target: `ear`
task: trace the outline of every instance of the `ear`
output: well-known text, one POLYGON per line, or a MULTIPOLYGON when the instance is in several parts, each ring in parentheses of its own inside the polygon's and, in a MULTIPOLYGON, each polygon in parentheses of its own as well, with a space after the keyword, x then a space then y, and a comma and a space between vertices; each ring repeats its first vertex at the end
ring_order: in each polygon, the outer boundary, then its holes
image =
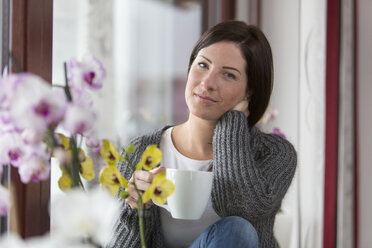
POLYGON ((246 95, 245 99, 250 100, 250 99, 253 94, 251 90, 248 90, 246 94, 246 95))

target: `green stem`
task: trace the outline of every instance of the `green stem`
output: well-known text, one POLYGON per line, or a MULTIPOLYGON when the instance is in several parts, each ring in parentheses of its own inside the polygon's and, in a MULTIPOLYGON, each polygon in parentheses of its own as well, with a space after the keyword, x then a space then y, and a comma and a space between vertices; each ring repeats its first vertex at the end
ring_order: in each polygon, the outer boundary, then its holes
POLYGON ((80 164, 79 157, 79 153, 75 137, 71 137, 70 140, 70 145, 72 153, 72 187, 77 187, 80 185, 82 185, 80 178, 79 171, 80 164))
POLYGON ((68 83, 67 70, 67 64, 68 63, 64 62, 64 67, 65 81, 65 85, 64 90, 65 88, 65 93, 69 102, 72 102, 72 97, 69 87, 68 83))
POLYGON ((138 212, 139 222, 140 230, 141 246, 142 248, 146 248, 145 238, 144 231, 143 214, 143 208, 142 199, 141 196, 138 200, 138 212))
MULTIPOLYGON (((141 193, 137 187, 135 180, 135 177, 133 177, 133 184, 135 189, 138 196, 137 205, 137 210, 138 214, 140 231, 141 245, 142 248, 146 248, 145 237, 144 230, 143 211, 144 206, 143 205, 141 193)), ((135 172, 136 167, 129 158, 127 154, 125 154, 125 158, 129 165, 131 167, 133 172, 135 172)))
POLYGON ((59 145, 54 136, 54 129, 49 127, 45 134, 45 141, 48 147, 52 149, 52 150, 59 145))
POLYGON ((131 167, 133 172, 135 172, 136 166, 134 166, 131 160, 127 154, 125 154, 125 159, 128 163, 130 167, 131 167))

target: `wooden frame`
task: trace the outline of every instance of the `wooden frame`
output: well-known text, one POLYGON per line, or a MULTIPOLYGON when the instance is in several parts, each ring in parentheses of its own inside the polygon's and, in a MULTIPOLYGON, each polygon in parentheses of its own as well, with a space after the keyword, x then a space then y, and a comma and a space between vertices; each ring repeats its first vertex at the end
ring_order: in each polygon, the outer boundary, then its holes
POLYGON ((221 1, 219 6, 217 6, 219 2, 214 0, 201 0, 202 8, 202 32, 204 32, 209 28, 213 26, 219 22, 224 21, 230 20, 234 20, 236 15, 235 11, 236 5, 236 0, 223 0, 221 1))
POLYGON ((221 21, 234 20, 236 15, 235 11, 236 5, 236 1, 234 0, 222 0, 221 3, 221 21))
MULTIPOLYGON (((52 35, 53 13, 53 0, 12 0, 12 37, 11 44, 13 61, 11 70, 16 73, 17 71, 14 61, 16 61, 23 71, 31 72, 36 74, 51 82, 52 74, 52 35)), ((26 185, 21 182, 19 177, 18 172, 15 168, 11 168, 10 176, 12 192, 14 192, 16 208, 15 217, 11 216, 10 225, 11 231, 17 232, 21 237, 26 238, 41 235, 49 231, 50 223, 48 207, 50 196, 50 179, 39 183, 30 183, 26 185)))
POLYGON ((340 24, 340 0, 327 0, 327 18, 326 69, 326 98, 325 139, 325 173, 324 178, 326 179, 324 183, 324 210, 323 243, 323 247, 336 247, 336 238, 337 228, 336 224, 337 218, 337 187, 338 143, 339 111, 338 113, 339 103, 339 70, 340 24))

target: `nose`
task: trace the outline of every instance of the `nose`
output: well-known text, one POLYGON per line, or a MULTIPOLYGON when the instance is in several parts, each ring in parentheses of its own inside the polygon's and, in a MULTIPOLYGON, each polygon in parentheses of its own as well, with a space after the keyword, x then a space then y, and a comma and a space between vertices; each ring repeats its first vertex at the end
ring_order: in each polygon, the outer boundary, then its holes
POLYGON ((202 78, 201 84, 207 91, 211 91, 216 90, 217 86, 216 78, 213 72, 210 72, 202 78))

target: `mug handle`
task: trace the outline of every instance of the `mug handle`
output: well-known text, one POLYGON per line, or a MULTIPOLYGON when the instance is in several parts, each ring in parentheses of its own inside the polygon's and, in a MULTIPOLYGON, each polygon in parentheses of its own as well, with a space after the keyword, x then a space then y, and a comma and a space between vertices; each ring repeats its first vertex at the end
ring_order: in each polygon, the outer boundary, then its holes
POLYGON ((157 203, 153 200, 152 199, 153 204, 154 204, 165 209, 169 212, 171 212, 167 203, 163 204, 159 204, 157 203))

